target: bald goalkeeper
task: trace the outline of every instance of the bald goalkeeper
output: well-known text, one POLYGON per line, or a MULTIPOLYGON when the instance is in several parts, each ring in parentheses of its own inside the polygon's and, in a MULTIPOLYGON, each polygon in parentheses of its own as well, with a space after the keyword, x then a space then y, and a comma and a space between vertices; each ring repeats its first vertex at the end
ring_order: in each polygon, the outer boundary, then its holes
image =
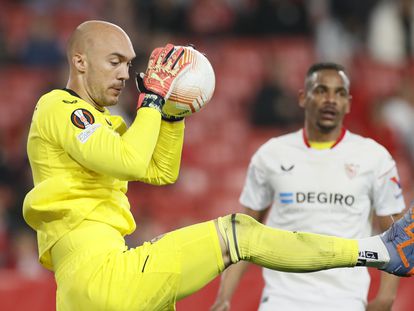
MULTIPOLYGON (((137 114, 129 129, 121 118, 110 114, 107 107, 116 104, 129 76, 130 65, 135 55, 130 39, 124 31, 116 25, 101 21, 88 21, 78 26, 71 36, 68 44, 67 55, 70 71, 66 88, 52 90, 40 98, 35 109, 30 129, 27 148, 35 186, 25 197, 23 211, 25 220, 37 233, 40 264, 54 272, 57 285, 57 310, 91 311, 96 310, 174 310, 176 301, 200 289, 231 264, 243 259, 271 269, 299 272, 360 265, 369 265, 404 275, 409 274, 410 267, 406 268, 400 257, 394 258, 396 241, 376 236, 361 240, 350 240, 311 234, 290 232, 269 228, 242 214, 230 215, 168 233, 136 248, 128 249, 123 238, 135 230, 135 224, 126 195, 128 181, 139 181, 155 185, 173 184, 178 177, 184 131, 184 119, 171 120, 162 115, 161 110, 173 83, 183 75, 189 66, 182 57, 183 49, 170 44, 152 51, 145 75, 138 78, 142 89, 138 97, 137 114), (369 251, 377 255, 374 259, 364 255, 369 251)), ((413 258, 408 257, 408 265, 412 266, 413 258)), ((407 223, 395 224, 403 227, 407 223)))

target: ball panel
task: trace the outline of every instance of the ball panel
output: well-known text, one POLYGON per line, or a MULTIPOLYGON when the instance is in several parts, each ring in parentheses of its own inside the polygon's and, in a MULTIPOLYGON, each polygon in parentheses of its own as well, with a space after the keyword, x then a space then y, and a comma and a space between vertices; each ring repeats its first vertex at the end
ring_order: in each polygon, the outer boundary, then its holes
POLYGON ((169 100, 177 102, 187 103, 191 103, 196 99, 202 96, 202 90, 198 87, 189 87, 184 91, 186 92, 181 92, 179 93, 173 92, 170 96, 169 100))
POLYGON ((179 61, 183 63, 191 62, 190 68, 186 71, 184 75, 178 79, 174 85, 170 96, 163 108, 163 113, 170 116, 176 116, 181 117, 190 115, 202 109, 210 100, 214 92, 215 84, 215 77, 213 68, 207 58, 201 53, 189 47, 185 47, 183 56, 179 61))
POLYGON ((191 115, 193 112, 193 108, 191 103, 187 103, 189 104, 174 101, 168 100, 164 106, 163 111, 167 116, 174 116, 183 117, 191 115))

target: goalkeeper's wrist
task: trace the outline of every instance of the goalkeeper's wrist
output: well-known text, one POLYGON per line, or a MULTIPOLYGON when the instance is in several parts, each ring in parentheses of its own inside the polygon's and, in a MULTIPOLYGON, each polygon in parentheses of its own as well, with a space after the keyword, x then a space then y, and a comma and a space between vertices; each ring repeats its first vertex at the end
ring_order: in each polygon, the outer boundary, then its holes
POLYGON ((139 96, 137 105, 137 109, 141 108, 142 107, 152 108, 158 110, 162 115, 162 108, 165 103, 165 102, 164 98, 156 94, 150 93, 141 93, 139 96))
POLYGON ((184 117, 180 117, 165 115, 163 112, 162 114, 162 120, 170 122, 174 122, 181 121, 185 118, 184 117))

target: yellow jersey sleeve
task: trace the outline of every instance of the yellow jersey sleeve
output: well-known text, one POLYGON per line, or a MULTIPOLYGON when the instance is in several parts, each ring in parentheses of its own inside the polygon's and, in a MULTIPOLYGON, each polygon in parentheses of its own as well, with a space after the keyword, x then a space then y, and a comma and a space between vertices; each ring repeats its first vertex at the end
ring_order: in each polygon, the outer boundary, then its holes
POLYGON ((160 134, 146 174, 141 178, 138 179, 143 182, 155 185, 168 184, 175 182, 179 174, 184 134, 184 122, 172 122, 162 121, 161 123, 160 134))
POLYGON ((40 260, 47 268, 52 268, 49 251, 52 245, 64 234, 76 226, 85 218, 107 223, 119 230, 123 235, 131 233, 135 228, 135 224, 126 195, 128 180, 137 180, 158 185, 174 182, 178 175, 184 131, 184 122, 170 123, 162 121, 159 112, 150 108, 143 108, 139 110, 133 123, 128 129, 120 117, 111 116, 108 110, 101 112, 81 99, 63 90, 55 90, 40 98, 34 113, 28 139, 27 149, 35 186, 26 196, 23 208, 23 214, 27 223, 37 231, 40 260))

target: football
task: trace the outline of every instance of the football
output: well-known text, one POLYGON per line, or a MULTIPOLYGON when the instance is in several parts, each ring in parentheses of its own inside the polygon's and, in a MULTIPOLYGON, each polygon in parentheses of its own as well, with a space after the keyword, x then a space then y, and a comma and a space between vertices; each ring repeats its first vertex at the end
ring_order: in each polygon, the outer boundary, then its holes
POLYGON ((188 116, 202 109, 211 99, 215 88, 215 75, 212 66, 206 56, 191 47, 184 47, 184 54, 179 61, 182 62, 190 62, 190 68, 175 82, 170 96, 164 105, 162 110, 165 116, 183 117, 188 116))

